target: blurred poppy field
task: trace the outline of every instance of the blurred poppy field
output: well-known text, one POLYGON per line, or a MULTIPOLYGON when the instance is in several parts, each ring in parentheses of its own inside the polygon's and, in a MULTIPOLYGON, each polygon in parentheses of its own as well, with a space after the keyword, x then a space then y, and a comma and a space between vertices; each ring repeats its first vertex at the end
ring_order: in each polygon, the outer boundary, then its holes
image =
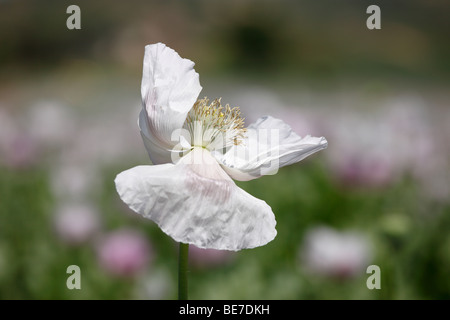
POLYGON ((127 3, 47 1, 0 1, 0 299, 177 299, 178 245, 152 222, 136 215, 119 199, 113 180, 119 172, 134 166, 151 164, 136 124, 141 105, 140 88, 145 44, 163 42, 194 62, 203 88, 201 95, 240 107, 247 126, 265 114, 285 120, 298 135, 326 136, 328 148, 298 163, 279 169, 278 173, 237 185, 271 206, 277 221, 277 237, 266 246, 234 252, 190 248, 189 273, 189 298, 194 299, 372 299, 450 299, 450 74, 448 36, 450 6, 447 1, 315 1, 311 0, 295 1, 131 1, 127 3), (368 30, 366 8, 375 3, 381 10, 381 30, 368 30), (73 3, 80 7, 81 29, 68 30, 66 8, 73 3), (79 266, 81 287, 70 289, 68 266, 79 266), (370 266, 378 267, 376 280, 370 266))

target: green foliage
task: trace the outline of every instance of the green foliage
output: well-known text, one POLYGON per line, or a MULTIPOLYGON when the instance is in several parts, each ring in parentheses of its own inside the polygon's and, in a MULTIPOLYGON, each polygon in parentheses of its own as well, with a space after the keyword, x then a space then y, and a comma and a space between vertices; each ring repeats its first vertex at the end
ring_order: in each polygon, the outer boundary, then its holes
MULTIPOLYGON (((277 175, 264 177, 254 181, 238 184, 256 197, 263 199, 272 207, 277 219, 278 235, 274 241, 263 247, 237 252, 229 262, 207 268, 189 267, 189 296, 193 299, 450 299, 450 264, 449 207, 421 197, 413 182, 406 180, 382 189, 357 189, 337 183, 329 174, 321 163, 306 163, 281 169, 277 175), (305 231, 316 225, 326 225, 341 230, 360 230, 368 235, 374 246, 375 255, 372 262, 381 268, 381 290, 370 290, 365 286, 368 274, 362 273, 351 278, 338 278, 308 273, 302 266, 299 254, 305 231)), ((94 242, 72 247, 63 243, 54 233, 52 223, 54 204, 48 185, 47 172, 41 169, 29 169, 25 171, 0 171, 0 299, 130 299, 143 298, 136 289, 141 281, 140 277, 120 278, 109 275, 97 264, 94 242), (66 268, 73 263, 81 267, 81 290, 69 290, 66 286, 67 277, 66 268)), ((151 222, 134 215, 120 203, 112 182, 117 168, 110 168, 103 173, 104 183, 95 198, 101 211, 105 229, 110 230, 125 226, 139 229, 147 235, 156 253, 148 273, 163 269, 173 279, 167 284, 173 288, 158 298, 176 299, 177 245, 151 222)))

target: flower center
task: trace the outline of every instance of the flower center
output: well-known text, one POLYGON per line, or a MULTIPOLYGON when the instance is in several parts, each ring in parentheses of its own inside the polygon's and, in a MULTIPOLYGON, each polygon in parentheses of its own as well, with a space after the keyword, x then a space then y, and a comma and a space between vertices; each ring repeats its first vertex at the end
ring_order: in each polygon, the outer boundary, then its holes
POLYGON ((221 99, 215 99, 208 106, 209 100, 206 98, 197 100, 193 107, 189 112, 183 127, 189 131, 191 140, 192 147, 200 147, 205 148, 211 151, 221 149, 240 144, 245 136, 244 119, 241 115, 239 107, 232 108, 227 104, 224 108, 221 104, 221 99))

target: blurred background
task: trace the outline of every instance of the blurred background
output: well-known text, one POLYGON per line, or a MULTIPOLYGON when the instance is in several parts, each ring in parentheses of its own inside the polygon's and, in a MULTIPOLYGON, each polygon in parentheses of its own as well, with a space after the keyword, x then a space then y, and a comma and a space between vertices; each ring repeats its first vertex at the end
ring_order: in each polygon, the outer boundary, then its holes
POLYGON ((310 0, 152 1, 41 1, 1 0, 0 5, 0 299, 174 299, 177 295, 177 245, 153 223, 132 213, 118 198, 113 181, 117 173, 136 165, 150 164, 136 124, 140 106, 140 88, 144 45, 161 41, 196 63, 203 90, 199 97, 222 97, 222 101, 241 108, 248 124, 267 113, 285 120, 300 135, 326 136, 330 147, 293 166, 282 168, 277 174, 237 185, 270 204, 277 218, 277 238, 264 247, 236 252, 190 249, 189 297, 195 299, 450 299, 450 91, 449 2, 445 0, 421 1, 310 0), (381 7, 381 30, 368 30, 366 8, 373 3, 381 7), (73 3, 81 8, 81 30, 68 30, 66 8, 73 3), (81 267, 81 290, 69 290, 66 285, 69 265, 81 267), (368 290, 369 265, 380 266, 381 289, 368 290))

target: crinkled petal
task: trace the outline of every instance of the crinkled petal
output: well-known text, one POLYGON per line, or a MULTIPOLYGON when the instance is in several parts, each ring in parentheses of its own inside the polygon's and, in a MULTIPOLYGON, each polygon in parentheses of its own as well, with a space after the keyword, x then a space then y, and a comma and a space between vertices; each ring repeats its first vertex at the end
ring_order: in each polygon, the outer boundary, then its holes
POLYGON ((143 108, 140 113, 138 120, 138 124, 143 142, 151 160, 154 164, 169 163, 171 162, 171 152, 172 148, 173 148, 171 144, 166 144, 156 137, 152 132, 149 127, 148 116, 146 110, 143 108))
POLYGON ((199 75, 194 69, 194 63, 190 60, 181 58, 174 50, 161 43, 146 46, 143 67, 143 73, 141 89, 143 108, 139 117, 139 127, 147 150, 153 163, 157 164, 170 162, 171 151, 178 143, 177 139, 173 139, 173 133, 182 127, 187 114, 194 104, 202 88, 199 81, 199 75))
POLYGON ((268 116, 259 119, 247 128, 246 137, 241 144, 231 147, 225 154, 217 151, 212 152, 216 159, 221 163, 224 170, 235 180, 246 181, 261 177, 262 175, 275 174, 279 168, 298 162, 310 155, 327 147, 327 140, 323 137, 316 137, 306 136, 302 138, 292 131, 289 125, 278 119, 268 116))
POLYGON ((181 160, 178 164, 165 164, 153 166, 139 166, 120 173, 115 180, 117 190, 122 200, 133 210, 144 217, 153 220, 167 234, 179 242, 193 244, 197 247, 233 251, 261 246, 274 239, 276 232, 275 228, 276 222, 271 208, 263 201, 254 197, 238 187, 223 171, 217 162, 201 166, 181 160))

